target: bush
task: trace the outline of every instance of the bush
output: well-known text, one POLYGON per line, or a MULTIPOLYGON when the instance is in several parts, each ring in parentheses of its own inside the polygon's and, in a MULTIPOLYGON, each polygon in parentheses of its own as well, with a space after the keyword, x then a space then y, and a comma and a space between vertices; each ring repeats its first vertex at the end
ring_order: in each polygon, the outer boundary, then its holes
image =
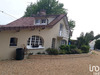
POLYGON ((71 54, 81 54, 83 52, 79 49, 73 49, 75 50, 71 50, 70 53, 71 54))
POLYGON ((88 53, 89 51, 89 46, 85 45, 82 45, 81 47, 82 53, 88 53))
POLYGON ((58 55, 59 54, 57 49, 49 48, 45 50, 47 51, 46 52, 50 55, 58 55))
POLYGON ((60 48, 60 50, 65 50, 76 49, 76 46, 74 45, 62 45, 58 48, 60 48))
POLYGON ((40 52, 36 53, 39 54, 43 54, 40 52))
POLYGON ((66 50, 66 45, 62 45, 58 48, 60 48, 60 50, 66 50))
POLYGON ((68 45, 66 45, 66 50, 69 51, 70 50, 70 46, 68 45))
POLYGON ((100 49, 100 40, 97 40, 95 43, 95 47, 96 49, 100 49))
POLYGON ((76 46, 74 45, 70 45, 70 49, 73 50, 71 49, 76 49, 76 46))
POLYGON ((59 54, 66 54, 67 51, 65 50, 59 50, 59 54))
POLYGON ((58 48, 60 48, 60 50, 70 50, 70 49, 69 45, 62 45, 58 48))

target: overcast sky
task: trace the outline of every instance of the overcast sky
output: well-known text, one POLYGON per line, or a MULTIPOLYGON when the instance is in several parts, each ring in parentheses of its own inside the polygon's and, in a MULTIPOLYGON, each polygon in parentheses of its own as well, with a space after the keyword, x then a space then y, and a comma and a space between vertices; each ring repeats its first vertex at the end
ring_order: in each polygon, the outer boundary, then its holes
MULTIPOLYGON (((99 29, 100 25, 99 27, 100 23, 100 0, 59 0, 59 2, 64 4, 64 8, 68 9, 68 17, 76 22, 76 27, 74 29, 73 35, 72 39, 75 39, 80 36, 81 31, 82 32, 86 33, 87 32, 94 31, 95 36, 96 35, 100 33, 100 27, 99 29)), ((1 0, 0 3, 0 10, 5 12, 8 13, 6 14, 0 12, 0 25, 6 24, 15 20, 23 16, 27 6, 28 4, 29 6, 30 2, 34 2, 33 3, 37 1, 38 0, 1 0), (12 16, 6 15, 9 14, 13 16, 17 18, 10 17, 12 16)))

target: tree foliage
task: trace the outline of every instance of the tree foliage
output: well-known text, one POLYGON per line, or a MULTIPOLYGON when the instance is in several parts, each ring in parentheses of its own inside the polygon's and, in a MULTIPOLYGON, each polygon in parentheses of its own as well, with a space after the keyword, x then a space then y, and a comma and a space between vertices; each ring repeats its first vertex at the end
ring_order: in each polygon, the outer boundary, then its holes
POLYGON ((85 36, 83 32, 79 35, 81 36, 77 38, 77 45, 79 49, 82 45, 89 45, 89 42, 94 39, 94 32, 92 31, 88 33, 85 34, 85 36))
POLYGON ((85 40, 87 43, 94 39, 94 32, 92 30, 90 33, 86 33, 85 36, 85 40))
MULTIPOLYGON (((67 9, 63 8, 64 5, 63 4, 58 2, 59 1, 53 0, 39 0, 38 2, 33 4, 32 2, 28 7, 27 5, 26 11, 24 15, 24 17, 29 17, 33 15, 34 13, 36 15, 38 11, 39 13, 41 9, 42 9, 46 10, 46 14, 66 14, 67 13, 67 9)), ((75 27, 75 21, 72 20, 68 20, 70 21, 68 22, 71 30, 75 27)))
POLYGON ((100 49, 100 40, 97 40, 95 43, 95 47, 96 49, 100 49))
POLYGON ((70 28, 72 31, 75 26, 75 21, 71 20, 69 20, 68 23, 70 27, 70 28))
POLYGON ((83 32, 79 35, 81 36, 77 38, 77 47, 80 49, 82 45, 85 45, 85 41, 84 34, 83 32))
POLYGON ((53 0, 39 0, 38 2, 33 4, 32 2, 26 9, 25 16, 24 14, 25 17, 32 16, 32 14, 37 14, 37 11, 38 13, 41 9, 45 9, 47 14, 63 14, 68 13, 65 11, 67 10, 63 8, 64 5, 63 4, 58 2, 59 1, 53 0))
POLYGON ((100 38, 100 34, 99 34, 95 36, 94 39, 96 39, 100 38))

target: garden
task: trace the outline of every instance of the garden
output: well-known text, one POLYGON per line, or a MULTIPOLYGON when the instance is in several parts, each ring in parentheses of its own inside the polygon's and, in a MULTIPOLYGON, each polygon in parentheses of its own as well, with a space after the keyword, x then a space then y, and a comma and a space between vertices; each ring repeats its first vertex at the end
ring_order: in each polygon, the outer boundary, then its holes
POLYGON ((59 50, 51 48, 46 49, 46 52, 50 55, 55 55, 68 54, 75 54, 88 53, 89 51, 89 46, 85 45, 82 45, 80 49, 79 49, 74 45, 61 45, 59 48, 59 50))

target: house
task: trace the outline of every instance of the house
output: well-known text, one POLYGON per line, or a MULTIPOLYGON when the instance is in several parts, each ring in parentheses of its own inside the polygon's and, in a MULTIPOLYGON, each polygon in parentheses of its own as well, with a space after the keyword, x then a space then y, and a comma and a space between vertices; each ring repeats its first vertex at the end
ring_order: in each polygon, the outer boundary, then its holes
POLYGON ((54 48, 59 49, 59 46, 62 44, 68 44, 68 41, 70 30, 68 23, 67 15, 66 14, 54 15, 46 15, 46 12, 44 11, 39 11, 41 12, 36 15, 31 16, 33 17, 22 17, 6 25, 1 25, 0 28, 0 59, 10 59, 14 58, 15 52, 16 52, 16 48, 20 48, 27 47, 27 48, 29 52, 33 52, 33 54, 35 54, 39 52, 43 52, 48 48, 54 48))
POLYGON ((100 40, 100 38, 92 40, 89 44, 91 50, 94 50, 94 48, 96 40, 100 40))
POLYGON ((94 40, 90 42, 89 45, 91 50, 94 50, 95 41, 97 40, 94 40))

